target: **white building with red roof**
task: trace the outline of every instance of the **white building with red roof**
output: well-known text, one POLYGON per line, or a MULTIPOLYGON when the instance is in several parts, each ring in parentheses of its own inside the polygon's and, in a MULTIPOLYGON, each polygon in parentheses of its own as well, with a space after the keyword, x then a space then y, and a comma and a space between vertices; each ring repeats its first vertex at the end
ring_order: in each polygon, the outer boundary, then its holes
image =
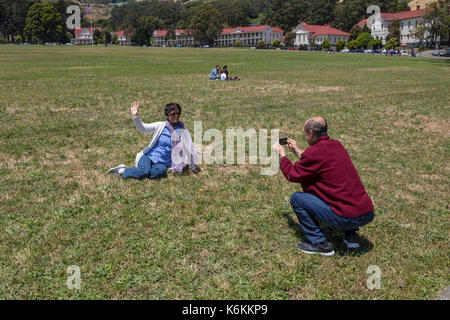
POLYGON ((281 42, 283 35, 283 30, 277 27, 272 27, 269 25, 258 25, 256 26, 243 27, 229 28, 224 28, 221 33, 215 41, 215 46, 234 46, 237 41, 241 41, 242 46, 256 46, 261 39, 265 44, 269 44, 277 39, 281 42))
POLYGON ((294 42, 295 46, 305 45, 310 46, 314 42, 320 45, 327 39, 331 42, 329 43, 334 46, 339 40, 343 40, 348 41, 350 34, 338 29, 334 28, 329 25, 311 25, 304 23, 302 23, 294 29, 295 36, 295 40, 294 42))
POLYGON ((175 39, 166 39, 167 30, 155 30, 153 34, 153 45, 158 47, 171 46, 175 46, 179 45, 184 46, 194 46, 194 39, 190 30, 175 29, 175 39))
MULTIPOLYGON (((430 10, 428 8, 415 10, 399 12, 395 13, 380 13, 380 19, 375 19, 371 27, 371 34, 373 38, 382 40, 383 46, 386 42, 386 39, 389 34, 389 27, 393 21, 397 20, 400 25, 400 39, 398 39, 401 43, 405 43, 409 45, 414 46, 419 45, 420 40, 416 38, 412 35, 416 27, 424 22, 423 16, 430 10)), ((367 19, 363 20, 356 24, 361 27, 367 23, 367 19)))
POLYGON ((93 36, 93 30, 97 30, 102 31, 102 27, 97 27, 89 28, 91 27, 87 28, 76 28, 74 31, 75 37, 71 39, 71 43, 76 44, 92 44, 93 36))
POLYGON ((131 45, 131 39, 132 33, 127 32, 120 30, 122 31, 112 32, 111 31, 111 36, 115 35, 113 34, 117 35, 118 39, 120 45, 125 45, 127 46, 131 45))
MULTIPOLYGON (((87 44, 92 44, 93 35, 93 31, 91 30, 97 30, 102 31, 102 27, 97 27, 89 28, 91 27, 87 28, 76 28, 74 32, 75 33, 75 37, 71 39, 71 43, 76 44, 86 45, 87 44)), ((131 37, 132 33, 128 33, 124 31, 119 31, 115 32, 111 32, 111 37, 115 34, 117 35, 118 39, 120 45, 131 45, 131 37)))
MULTIPOLYGON (((258 26, 227 28, 222 29, 221 33, 215 40, 215 46, 234 46, 237 41, 241 41, 242 46, 256 46, 258 42, 262 40, 266 43, 271 43, 276 39, 281 40, 283 35, 283 31, 277 27, 271 27, 268 25, 260 25, 258 26)), ((195 42, 192 33, 188 30, 175 29, 175 39, 166 39, 167 30, 155 30, 153 36, 153 46, 174 46, 178 45, 187 46, 194 46, 195 42)))

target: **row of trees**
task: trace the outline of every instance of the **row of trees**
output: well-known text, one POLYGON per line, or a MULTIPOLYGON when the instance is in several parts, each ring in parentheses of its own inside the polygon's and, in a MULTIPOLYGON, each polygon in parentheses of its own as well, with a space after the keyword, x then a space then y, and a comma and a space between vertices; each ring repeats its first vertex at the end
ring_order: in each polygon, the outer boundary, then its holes
MULTIPOLYGON (((375 4, 379 6, 382 12, 392 12, 406 9, 407 0, 347 0, 340 2, 336 0, 218 0, 182 1, 146 0, 141 1, 129 0, 127 5, 113 7, 110 18, 96 21, 95 25, 107 30, 122 30, 133 34, 133 43, 143 45, 149 43, 155 29, 168 29, 166 39, 175 39, 175 28, 193 30, 194 39, 202 44, 212 44, 222 28, 227 27, 245 26, 252 23, 261 24, 265 23, 279 27, 286 31, 286 43, 290 46, 295 36, 289 31, 303 21, 313 24, 324 24, 331 23, 332 26, 350 33, 350 40, 356 40, 361 34, 371 32, 365 26, 361 28, 354 25, 367 16, 366 9, 369 5, 375 4)), ((69 5, 74 4, 71 0, 40 1, 36 0, 0 0, 0 35, 11 37, 18 36, 31 42, 41 43, 49 41, 67 42, 73 35, 66 29, 65 22, 67 18, 66 9, 69 5)), ((428 24, 417 28, 416 38, 422 39, 429 35, 436 41, 443 38, 448 38, 449 22, 449 0, 438 0, 439 4, 427 18, 428 24)), ((390 27, 390 38, 400 38, 400 27, 396 21, 390 27)), ((82 10, 82 26, 90 26, 85 18, 82 10)), ((96 37, 97 42, 105 42, 105 37, 96 37)))
POLYGON ((67 7, 76 3, 70 0, 62 0, 46 1, 42 2, 38 0, 0 0, 0 37, 12 38, 16 41, 22 39, 33 43, 56 42, 67 42, 74 36, 66 26, 66 22, 68 15, 66 12, 67 7))

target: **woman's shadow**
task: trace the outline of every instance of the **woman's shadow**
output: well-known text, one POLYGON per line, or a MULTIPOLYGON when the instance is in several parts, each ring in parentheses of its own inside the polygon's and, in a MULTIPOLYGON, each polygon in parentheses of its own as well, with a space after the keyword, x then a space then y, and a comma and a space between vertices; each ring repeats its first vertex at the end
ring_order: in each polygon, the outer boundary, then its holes
MULTIPOLYGON (((327 239, 333 246, 336 253, 341 256, 359 256, 371 251, 373 248, 373 244, 365 237, 360 235, 360 248, 356 249, 348 249, 343 241, 342 232, 339 231, 321 223, 320 222, 320 227, 324 232, 327 239)), ((289 228, 295 231, 296 234, 301 241, 306 241, 302 230, 298 222, 293 219, 290 212, 286 212, 282 214, 286 219, 288 223, 289 228)))

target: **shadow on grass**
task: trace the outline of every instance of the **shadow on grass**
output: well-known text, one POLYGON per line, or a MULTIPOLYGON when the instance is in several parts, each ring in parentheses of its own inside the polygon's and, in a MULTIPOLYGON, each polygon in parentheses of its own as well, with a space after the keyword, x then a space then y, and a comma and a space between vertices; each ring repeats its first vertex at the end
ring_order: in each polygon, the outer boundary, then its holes
MULTIPOLYGON (((343 241, 342 236, 340 231, 333 229, 326 225, 322 224, 321 223, 321 227, 324 232, 327 239, 332 244, 336 254, 343 256, 359 256, 371 251, 373 248, 373 244, 365 237, 360 235, 360 248, 356 249, 348 249, 343 241)), ((289 228, 295 231, 300 241, 307 241, 300 226, 291 216, 290 212, 286 212, 282 214, 286 219, 288 223, 289 228)))

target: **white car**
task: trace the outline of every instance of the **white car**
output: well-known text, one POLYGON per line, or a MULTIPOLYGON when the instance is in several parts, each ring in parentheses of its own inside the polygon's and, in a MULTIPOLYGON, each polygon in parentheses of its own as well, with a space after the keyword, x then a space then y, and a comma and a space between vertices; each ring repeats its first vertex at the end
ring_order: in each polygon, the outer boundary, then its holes
POLYGON ((341 52, 346 53, 350 52, 350 50, 346 48, 342 50, 341 51, 341 52))

